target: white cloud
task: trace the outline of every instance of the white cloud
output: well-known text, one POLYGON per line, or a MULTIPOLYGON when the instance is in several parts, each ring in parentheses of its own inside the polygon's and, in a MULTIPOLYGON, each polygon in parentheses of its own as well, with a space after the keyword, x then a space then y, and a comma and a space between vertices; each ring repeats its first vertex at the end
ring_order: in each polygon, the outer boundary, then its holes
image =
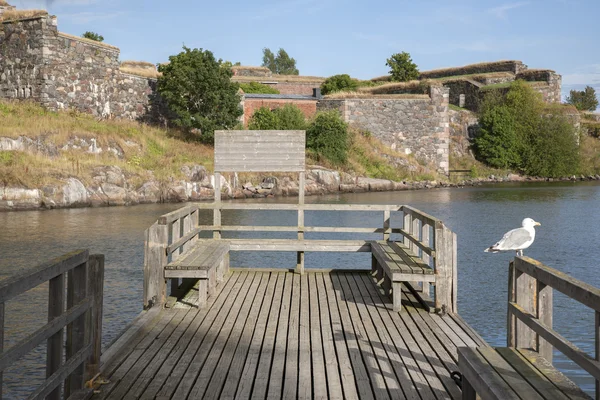
POLYGON ((574 71, 563 75, 563 85, 567 86, 571 85, 600 84, 600 64, 592 64, 588 65, 585 65, 578 68, 574 71))
POLYGON ((498 18, 502 19, 506 18, 508 12, 515 9, 520 8, 529 4, 529 2, 519 2, 515 3, 510 3, 499 6, 487 10, 488 13, 492 14, 498 18))

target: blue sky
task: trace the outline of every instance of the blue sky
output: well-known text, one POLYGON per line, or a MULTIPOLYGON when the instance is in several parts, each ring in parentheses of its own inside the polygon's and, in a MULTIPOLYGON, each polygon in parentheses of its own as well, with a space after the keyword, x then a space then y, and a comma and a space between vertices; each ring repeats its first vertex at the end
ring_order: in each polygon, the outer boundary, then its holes
POLYGON ((409 0, 344 1, 340 0, 218 1, 172 0, 7 0, 19 8, 44 8, 58 16, 59 31, 79 35, 88 30, 103 34, 105 42, 121 48, 121 60, 142 60, 156 63, 166 61, 169 55, 177 54, 183 45, 211 50, 216 57, 248 65, 260 65, 262 61, 262 48, 267 47, 274 51, 281 47, 297 60, 297 65, 302 75, 328 76, 345 72, 356 78, 367 79, 387 73, 386 59, 395 52, 408 51, 421 70, 503 59, 519 59, 532 68, 550 68, 563 75, 563 93, 590 85, 600 92, 600 0, 409 0))

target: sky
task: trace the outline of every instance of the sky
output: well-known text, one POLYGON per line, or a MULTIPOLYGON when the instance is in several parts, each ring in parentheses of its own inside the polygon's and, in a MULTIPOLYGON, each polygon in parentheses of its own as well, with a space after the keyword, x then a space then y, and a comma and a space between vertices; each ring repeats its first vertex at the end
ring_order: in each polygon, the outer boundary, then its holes
POLYGON ((217 58, 256 66, 262 64, 262 48, 269 48, 274 52, 283 47, 295 59, 301 75, 326 76, 346 73, 356 78, 367 79, 387 74, 386 59, 396 52, 408 51, 421 71, 488 61, 514 59, 522 61, 531 68, 553 69, 563 76, 563 96, 573 89, 580 90, 589 85, 600 91, 600 0, 373 0, 367 1, 343 0, 210 0, 7 0, 19 8, 42 8, 57 16, 60 31, 76 35, 91 31, 104 35, 105 42, 121 49, 121 60, 139 60, 159 63, 180 52, 183 45, 212 51, 217 58))

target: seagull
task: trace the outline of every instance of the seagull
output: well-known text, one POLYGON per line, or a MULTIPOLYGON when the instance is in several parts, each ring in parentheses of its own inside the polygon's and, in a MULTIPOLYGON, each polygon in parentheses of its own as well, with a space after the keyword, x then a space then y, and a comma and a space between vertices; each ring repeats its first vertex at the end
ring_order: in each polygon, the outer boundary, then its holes
POLYGON ((496 253, 500 251, 506 251, 515 250, 518 257, 519 256, 523 256, 523 250, 529 247, 534 242, 535 236, 535 226, 541 226, 541 224, 530 218, 525 218, 522 222, 522 226, 523 227, 511 230, 504 235, 502 239, 492 246, 486 249, 485 252, 491 252, 496 253))

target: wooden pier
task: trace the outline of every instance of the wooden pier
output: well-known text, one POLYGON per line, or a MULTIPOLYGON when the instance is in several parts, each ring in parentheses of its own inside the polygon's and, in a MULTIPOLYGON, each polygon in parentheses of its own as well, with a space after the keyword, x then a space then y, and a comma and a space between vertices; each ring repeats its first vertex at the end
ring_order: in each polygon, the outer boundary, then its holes
POLYGON ((406 205, 305 204, 302 189, 297 204, 223 203, 220 198, 220 171, 298 171, 301 189, 304 182, 304 132, 266 131, 216 133, 215 203, 190 205, 162 216, 145 232, 143 311, 98 360, 101 331, 103 257, 76 252, 0 282, 0 400, 3 369, 47 339, 48 357, 47 380, 31 398, 158 399, 296 399, 476 399, 587 399, 591 398, 551 365, 553 349, 560 351, 596 379, 596 400, 600 398, 600 291, 527 257, 516 257, 509 270, 507 348, 492 348, 460 318, 457 308, 457 237, 441 220, 406 205), (9 349, 3 349, 4 303, 25 290, 50 280, 49 324, 9 349), (595 311, 595 356, 585 353, 552 329, 552 290, 558 290, 595 311), (241 268, 231 264, 230 253, 238 251, 282 251, 296 253, 296 266, 276 268, 241 268), (314 269, 304 268, 305 252, 370 252, 371 265, 314 269), (340 213, 380 215, 376 226, 325 226, 305 223, 311 213, 340 213), (226 224, 229 212, 293 213, 294 225, 226 224), (211 212, 213 224, 201 225, 201 212, 211 212), (264 237, 264 231, 288 236, 275 239, 264 237), (348 234, 369 237, 347 239, 348 234))

